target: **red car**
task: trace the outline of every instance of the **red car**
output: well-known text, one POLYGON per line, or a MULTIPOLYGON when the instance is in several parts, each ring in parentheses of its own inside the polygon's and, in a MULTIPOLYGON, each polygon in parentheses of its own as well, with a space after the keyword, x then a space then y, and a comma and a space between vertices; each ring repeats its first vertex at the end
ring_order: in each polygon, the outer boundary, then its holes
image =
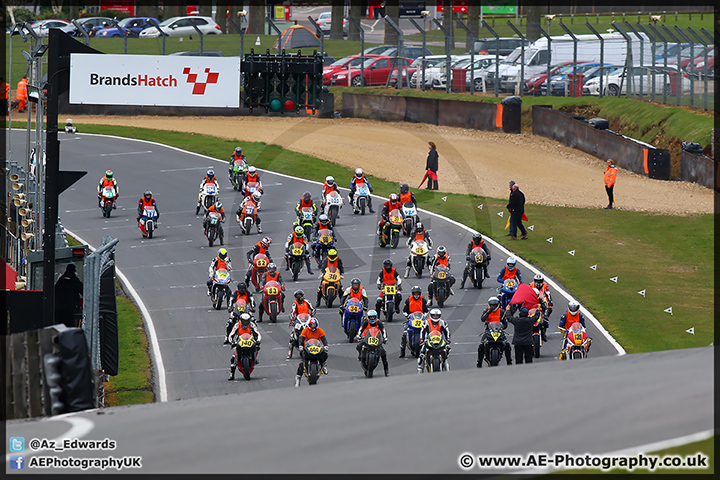
MULTIPOLYGON (((361 69, 358 67, 353 67, 349 70, 341 70, 332 74, 330 81, 331 85, 357 86, 374 85, 385 85, 392 72, 396 70, 398 66, 395 62, 395 57, 387 56, 378 56, 366 59, 364 65, 364 75, 361 79, 361 69)), ((399 66, 409 66, 413 60, 399 56, 397 59, 399 66)))
MULTIPOLYGON (((340 70, 346 70, 352 67, 359 67, 363 57, 359 55, 351 55, 340 59, 327 66, 323 66, 323 84, 328 86, 331 82, 331 78, 333 74, 340 70)), ((379 57, 379 55, 364 55, 365 60, 379 57)))
MULTIPOLYGON (((525 82, 525 95, 533 95, 537 96, 541 95, 541 85, 546 81, 547 73, 542 73, 531 76, 525 82)), ((551 77, 562 67, 568 65, 572 65, 573 62, 567 62, 551 67, 550 73, 551 77)))

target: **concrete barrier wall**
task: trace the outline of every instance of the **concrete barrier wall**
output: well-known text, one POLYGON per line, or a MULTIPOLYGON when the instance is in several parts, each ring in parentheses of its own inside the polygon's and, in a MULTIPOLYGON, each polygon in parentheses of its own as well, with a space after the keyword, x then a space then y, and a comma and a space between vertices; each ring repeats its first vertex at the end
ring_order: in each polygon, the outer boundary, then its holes
POLYGON ((420 97, 387 96, 381 95, 350 93, 345 93, 343 97, 342 116, 347 117, 365 118, 373 120, 384 121, 424 123, 490 131, 500 130, 501 127, 497 125, 498 109, 497 105, 493 103, 474 102, 457 100, 444 100, 420 97))
POLYGON ((670 180, 670 156, 668 150, 655 148, 651 145, 638 142, 608 130, 599 130, 592 127, 581 117, 570 115, 546 106, 533 106, 532 110, 533 128, 533 134, 553 139, 571 148, 575 148, 604 160, 613 159, 616 166, 657 179, 670 180))
POLYGON ((718 186, 720 186, 720 180, 718 168, 718 162, 702 154, 697 154, 685 151, 682 151, 681 158, 681 180, 696 183, 705 187, 718 190, 718 186))

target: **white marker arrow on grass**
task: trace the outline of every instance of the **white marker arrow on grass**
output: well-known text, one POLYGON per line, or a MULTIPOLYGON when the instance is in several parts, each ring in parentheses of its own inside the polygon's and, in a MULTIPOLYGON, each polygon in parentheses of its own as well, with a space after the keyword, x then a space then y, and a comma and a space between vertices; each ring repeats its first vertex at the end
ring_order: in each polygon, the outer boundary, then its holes
POLYGON ((619 282, 618 281, 618 276, 616 276, 609 279, 615 283, 619 282))
POLYGON ((589 268, 595 271, 596 271, 597 267, 597 264, 590 266, 589 268))
POLYGON ((481 209, 483 208, 483 204, 481 204, 476 208, 481 209))
POLYGON ((529 230, 534 231, 534 225, 532 225, 528 227, 529 230))
POLYGON ((497 216, 503 217, 503 213, 502 211, 496 214, 499 215, 497 216))
POLYGON ((553 243, 553 237, 551 237, 545 240, 548 241, 546 242, 553 243))
POLYGON ((575 254, 575 250, 572 250, 568 252, 571 256, 574 256, 575 254))
POLYGON ((673 307, 670 307, 666 309, 665 308, 664 312, 668 313, 672 315, 673 315, 672 308, 673 307))
POLYGON ((443 197, 440 198, 444 201, 447 201, 447 196, 443 197))
POLYGON ((645 297, 646 291, 644 288, 643 290, 642 290, 638 292, 637 293, 643 296, 644 297, 645 297))
POLYGON ((686 330, 686 332, 691 334, 694 335, 694 327, 690 327, 692 328, 686 330))

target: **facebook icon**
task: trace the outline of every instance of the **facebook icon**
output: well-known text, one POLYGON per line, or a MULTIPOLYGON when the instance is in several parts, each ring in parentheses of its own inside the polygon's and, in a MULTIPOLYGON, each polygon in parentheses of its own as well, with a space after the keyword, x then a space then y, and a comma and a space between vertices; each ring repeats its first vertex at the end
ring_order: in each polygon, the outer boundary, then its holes
POLYGON ((24 456, 22 455, 11 455, 10 458, 10 469, 13 470, 23 470, 24 468, 24 456))

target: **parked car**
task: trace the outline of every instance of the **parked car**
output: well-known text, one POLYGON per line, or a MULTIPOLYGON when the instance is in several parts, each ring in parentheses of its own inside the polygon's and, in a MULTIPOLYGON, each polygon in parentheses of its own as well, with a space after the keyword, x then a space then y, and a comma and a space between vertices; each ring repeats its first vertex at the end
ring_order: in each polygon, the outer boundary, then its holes
MULTIPOLYGON (((705 74, 705 61, 704 57, 700 57, 694 65, 691 71, 694 75, 699 76, 701 79, 705 74)), ((707 75, 710 77, 714 77, 714 60, 715 62, 714 50, 712 56, 708 55, 707 68, 707 75)))
MULTIPOLYGON (((397 51, 397 45, 379 45, 381 46, 369 47, 364 50, 364 54, 373 54, 391 56, 395 56, 395 52, 397 51)), ((421 46, 413 46, 403 45, 398 55, 400 57, 409 58, 413 60, 422 56, 423 54, 423 50, 421 46)), ((425 53, 426 56, 433 56, 432 52, 426 48, 425 53)))
POLYGON ((71 22, 65 20, 57 19, 44 19, 32 23, 31 25, 36 34, 40 36, 49 36, 49 28, 61 28, 69 26, 67 25, 74 27, 71 22))
MULTIPOLYGON (((436 76, 445 73, 447 60, 445 55, 441 60, 433 66, 426 69, 425 74, 425 88, 428 89, 433 87, 433 82, 436 76)), ((450 67, 453 68, 458 63, 470 58, 470 55, 451 55, 450 62, 450 67)), ((412 77, 411 79, 411 86, 412 84, 412 77)))
MULTIPOLYGON (((550 95, 555 96, 565 96, 565 87, 568 75, 573 73, 574 68, 572 62, 560 69, 551 76, 551 90, 550 95)), ((597 76, 600 72, 600 66, 599 62, 589 62, 585 63, 578 63, 575 72, 583 75, 583 84, 592 77, 597 76)), ((616 65, 606 64, 602 72, 604 76, 610 74, 623 65, 616 65)), ((548 95, 547 88, 547 81, 543 81, 540 88, 542 96, 548 95)))
POLYGON ((120 29, 125 32, 128 37, 138 37, 139 35, 144 29, 149 28, 155 29, 152 23, 152 21, 159 23, 154 17, 129 17, 118 21, 118 27, 112 26, 104 28, 96 32, 96 37, 104 38, 121 37, 123 36, 120 29))
POLYGON ((374 85, 385 85, 391 73, 399 66, 405 65, 409 66, 413 60, 401 57, 397 57, 398 65, 395 64, 395 57, 383 56, 367 59, 363 65, 363 77, 360 76, 361 71, 359 67, 352 67, 349 71, 345 70, 341 70, 331 75, 331 85, 359 86, 374 85))
MULTIPOLYGON (((540 73, 532 76, 527 79, 524 84, 524 95, 532 95, 536 96, 542 94, 540 89, 542 84, 546 79, 548 73, 540 73)), ((572 65, 572 62, 565 62, 558 65, 552 66, 550 72, 551 76, 555 74, 561 68, 567 65, 572 65)))
MULTIPOLYGON (((159 26, 163 33, 173 37, 186 36, 197 34, 193 24, 205 35, 209 35, 213 34, 217 35, 222 34, 221 28, 211 17, 197 16, 184 16, 182 17, 172 17, 160 23, 159 26)), ((139 33, 139 38, 155 38, 161 36, 157 28, 152 27, 146 28, 139 33)))
MULTIPOLYGON (((686 46, 680 53, 680 63, 681 69, 685 70, 687 66, 693 63, 697 56, 704 57, 704 52, 707 48, 709 54, 714 48, 713 44, 706 48, 704 45, 696 44, 692 46, 686 46), (693 56, 691 58, 691 52, 693 56)), ((668 58, 667 62, 668 66, 677 64, 677 53, 675 56, 668 58)))
MULTIPOLYGON (((331 32, 331 12, 321 12, 316 22, 317 25, 323 33, 327 35, 331 32)), ((346 19, 343 19, 343 28, 344 34, 347 34, 348 23, 346 19)))
MULTIPOLYGON (((498 55, 506 56, 513 52, 514 49, 521 46, 523 42, 522 39, 515 37, 501 37, 499 38, 492 37, 488 38, 481 38, 474 42, 474 53, 489 54, 495 55, 497 51, 498 55)), ((531 43, 525 40, 525 45, 526 47, 531 43)))
POLYGON ((328 86, 331 82, 331 78, 333 74, 341 70, 347 70, 348 68, 357 67, 359 68, 362 62, 367 60, 370 58, 376 58, 380 56, 376 55, 366 55, 363 57, 359 55, 352 55, 350 56, 344 57, 328 65, 323 67, 323 84, 328 86))
MULTIPOLYGON (((677 68, 673 67, 656 66, 654 70, 650 67, 646 66, 640 67, 635 65, 632 70, 633 93, 639 93, 641 80, 644 94, 651 94, 652 86, 652 78, 655 77, 655 95, 661 94, 672 95, 675 88, 674 79, 678 72, 677 68)), ((627 84, 626 67, 621 67, 608 76, 603 75, 603 85, 604 95, 615 96, 623 95, 627 94, 627 84)), ((584 84, 583 91, 583 95, 599 95, 599 77, 595 77, 584 84)), ((681 85, 683 94, 690 91, 690 82, 686 74, 680 72, 682 79, 681 85)))
MULTIPOLYGON (((482 91, 482 69, 494 65, 495 59, 495 55, 474 55, 474 64, 473 69, 477 82, 476 91, 482 91)), ((471 58, 469 56, 466 58, 461 60, 453 65, 452 68, 457 69, 462 69, 467 70, 466 74, 466 88, 469 90, 471 58)), ((444 68, 440 73, 433 78, 432 84, 432 88, 438 90, 446 90, 446 74, 444 68)), ((453 74, 451 70, 451 80, 453 74)))
POLYGON ((423 57, 418 57, 411 65, 412 73, 410 79, 410 88, 417 88, 418 82, 422 81, 422 73, 425 69, 425 89, 430 88, 432 83, 432 79, 430 79, 428 71, 440 63, 446 61, 447 57, 446 55, 432 55, 424 57, 424 68, 422 67, 423 63, 423 57))
MULTIPOLYGON (((87 17, 76 20, 85 30, 89 36, 94 36, 99 30, 112 25, 112 19, 108 17, 87 17)), ((67 34, 75 36, 83 36, 81 32, 77 31, 75 25, 71 23, 71 24, 61 28, 61 30, 67 34)))
MULTIPOLYGON (((475 91, 482 91, 482 86, 484 80, 486 83, 486 89, 487 87, 487 77, 488 71, 495 69, 496 59, 496 55, 475 55, 475 65, 472 72, 471 71, 469 62, 467 65, 466 83, 468 90, 472 84, 475 91), (471 81, 471 72, 473 76, 471 81)), ((499 55, 499 60, 502 61, 505 57, 499 55)))

